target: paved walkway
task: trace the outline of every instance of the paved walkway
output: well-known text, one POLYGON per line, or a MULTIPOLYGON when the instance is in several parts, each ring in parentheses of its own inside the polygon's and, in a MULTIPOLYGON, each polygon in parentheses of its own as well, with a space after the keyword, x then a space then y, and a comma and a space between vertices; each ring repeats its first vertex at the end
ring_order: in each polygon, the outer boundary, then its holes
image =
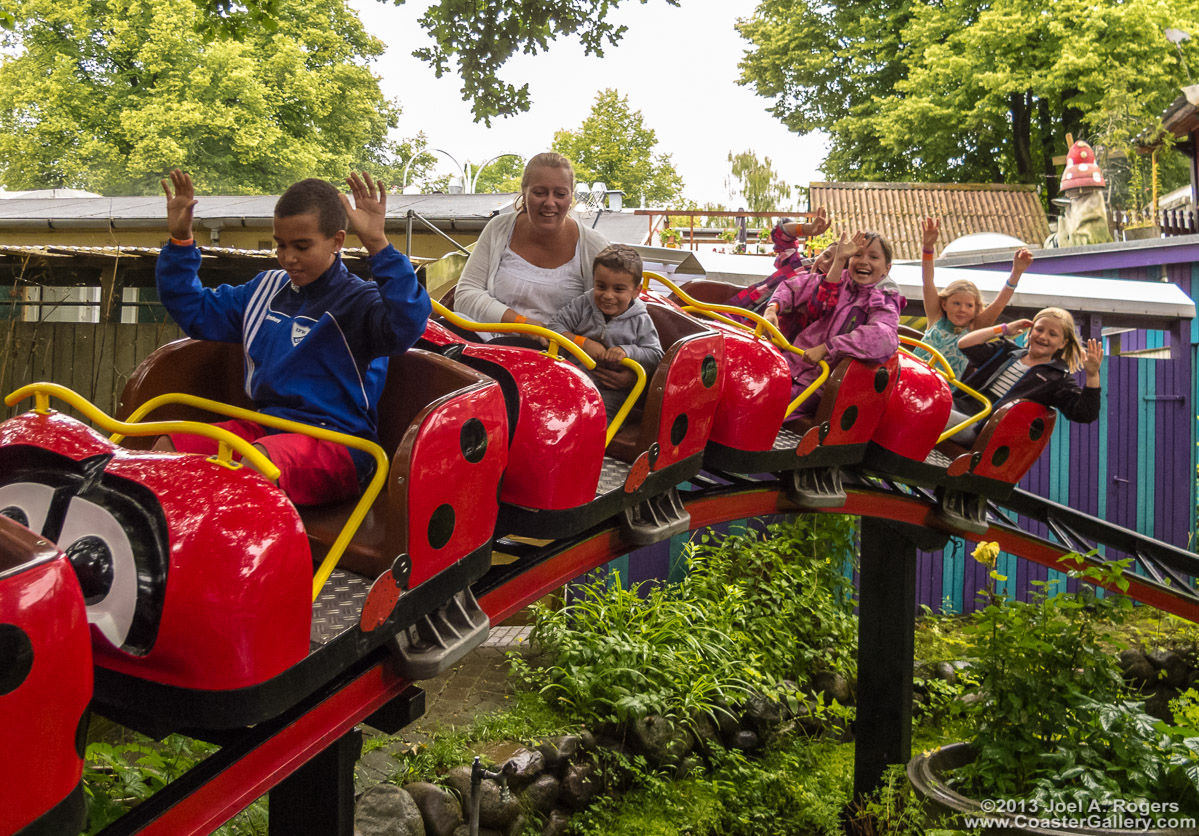
MULTIPOLYGON (((397 734, 393 741, 364 755, 358 762, 356 773, 359 789, 390 778, 396 771, 396 756, 427 742, 433 731, 469 725, 477 715, 502 708, 513 693, 508 677, 507 652, 527 649, 531 626, 510 625, 492 628, 487 640, 452 668, 434 679, 419 683, 425 691, 426 706, 424 716, 397 734)), ((367 740, 381 735, 365 727, 367 740)))

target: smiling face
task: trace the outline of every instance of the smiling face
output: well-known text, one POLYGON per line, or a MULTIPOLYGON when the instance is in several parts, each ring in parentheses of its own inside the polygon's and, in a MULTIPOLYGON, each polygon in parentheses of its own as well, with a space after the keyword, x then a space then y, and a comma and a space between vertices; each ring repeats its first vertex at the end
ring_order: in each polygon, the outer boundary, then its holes
POLYGON ((275 216, 273 220, 274 237, 279 264, 287 272, 292 283, 300 287, 310 284, 321 276, 333 263, 344 242, 345 230, 340 230, 330 237, 321 232, 319 215, 314 212, 282 217, 275 216))
POLYGON ((964 327, 972 323, 978 312, 975 297, 969 292, 962 291, 953 294, 942 300, 941 304, 946 316, 955 327, 964 327))
POLYGON ((1066 341, 1065 331, 1062 322, 1055 318, 1046 316, 1036 319, 1029 334, 1027 346, 1029 362, 1039 363, 1051 361, 1057 353, 1064 348, 1066 341))
POLYGON ((526 173, 523 194, 528 217, 534 229, 544 232, 555 232, 564 225, 573 202, 573 177, 568 169, 555 166, 535 166, 526 173))
POLYGON ((596 307, 607 317, 614 317, 626 312, 637 294, 637 280, 628 273, 597 264, 593 269, 594 289, 594 299, 596 307))
POLYGON ((874 284, 881 280, 889 271, 890 265, 880 239, 874 237, 868 244, 862 252, 849 259, 848 268, 852 280, 856 283, 864 285, 874 284))

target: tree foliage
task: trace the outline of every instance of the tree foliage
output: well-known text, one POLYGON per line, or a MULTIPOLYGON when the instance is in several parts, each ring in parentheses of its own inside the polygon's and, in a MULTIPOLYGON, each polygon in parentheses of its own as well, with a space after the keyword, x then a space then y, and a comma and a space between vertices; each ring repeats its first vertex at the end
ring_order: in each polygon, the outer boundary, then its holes
POLYGON ((636 205, 643 201, 647 204, 671 203, 681 197, 683 182, 669 155, 655 153, 657 141, 655 131, 647 127, 641 112, 630 110, 627 97, 610 88, 599 92, 588 116, 576 132, 565 129, 556 132, 552 149, 563 154, 575 164, 577 181, 584 182, 602 181, 610 189, 624 190, 626 204, 636 205))
MULTIPOLYGON (((343 178, 352 169, 368 168, 397 183, 402 164, 425 144, 423 136, 399 144, 387 140, 388 129, 396 126, 399 108, 383 96, 368 63, 384 49, 341 0, 277 0, 273 29, 247 28, 236 38, 211 36, 202 25, 210 10, 199 0, 15 0, 15 26, 4 38, 12 53, 0 60, 0 89, 7 91, 0 107, 0 184, 11 189, 73 187, 106 193, 143 194, 157 192, 159 180, 171 166, 188 168, 199 189, 207 193, 277 192, 302 177, 343 178)), ((415 169, 432 161, 418 158, 415 169)))
MULTIPOLYGON (((1112 146, 1127 145, 1133 136, 1152 128, 1186 79, 1177 51, 1162 34, 1168 26, 1199 34, 1199 12, 1191 0, 994 0, 949 0, 929 5, 919 0, 852 0, 830 4, 799 0, 762 0, 752 16, 737 27, 752 46, 741 65, 743 82, 774 101, 772 112, 794 131, 826 130, 833 144, 823 170, 836 179, 1013 182, 1046 184, 1055 192, 1059 175, 1051 159, 1066 152, 1065 134, 1112 146)), ((1199 50, 1194 39, 1185 45, 1191 66, 1199 63, 1199 50)))
POLYGON ((520 191, 520 184, 523 173, 525 162, 522 158, 516 155, 507 155, 493 161, 481 160, 480 164, 485 164, 481 171, 476 170, 475 192, 480 194, 501 193, 510 193, 520 191))
POLYGON ((772 161, 768 156, 759 160, 755 151, 747 150, 737 154, 730 151, 728 155, 728 161, 731 165, 730 193, 735 187, 742 199, 742 206, 754 211, 771 212, 783 207, 783 203, 791 198, 791 189, 772 167, 772 161))

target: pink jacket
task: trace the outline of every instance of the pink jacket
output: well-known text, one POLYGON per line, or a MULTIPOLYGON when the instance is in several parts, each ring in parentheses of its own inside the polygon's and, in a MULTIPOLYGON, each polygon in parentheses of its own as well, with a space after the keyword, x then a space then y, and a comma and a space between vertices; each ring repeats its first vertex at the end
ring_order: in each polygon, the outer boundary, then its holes
MULTIPOLYGON (((797 334, 785 334, 797 348, 807 349, 824 343, 829 351, 826 361, 831 369, 847 356, 873 362, 883 362, 898 349, 899 312, 906 303, 897 286, 888 276, 873 285, 862 285, 853 281, 846 269, 840 283, 828 282, 822 274, 798 275, 785 281, 775 289, 771 302, 779 306, 780 322, 783 314, 797 315, 807 322, 797 334)), ((815 368, 790 352, 786 356, 794 380, 813 379, 815 368)))

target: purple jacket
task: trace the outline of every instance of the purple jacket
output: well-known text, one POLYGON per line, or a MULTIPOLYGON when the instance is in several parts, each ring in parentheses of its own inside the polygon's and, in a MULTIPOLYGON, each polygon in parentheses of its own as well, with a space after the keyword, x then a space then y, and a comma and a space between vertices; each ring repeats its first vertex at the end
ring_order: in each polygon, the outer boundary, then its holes
MULTIPOLYGON (((808 324, 792 338, 792 344, 804 350, 824 343, 829 351, 826 361, 831 369, 847 356, 873 362, 883 362, 898 349, 899 312, 906 303, 897 286, 888 276, 873 285, 862 285, 853 281, 846 269, 840 283, 829 282, 821 274, 799 275, 784 281, 775 291, 770 302, 778 305, 780 314, 799 314, 807 319, 808 324)), ((788 352, 786 356, 794 381, 811 380, 817 368, 805 362, 798 355, 788 352)))

